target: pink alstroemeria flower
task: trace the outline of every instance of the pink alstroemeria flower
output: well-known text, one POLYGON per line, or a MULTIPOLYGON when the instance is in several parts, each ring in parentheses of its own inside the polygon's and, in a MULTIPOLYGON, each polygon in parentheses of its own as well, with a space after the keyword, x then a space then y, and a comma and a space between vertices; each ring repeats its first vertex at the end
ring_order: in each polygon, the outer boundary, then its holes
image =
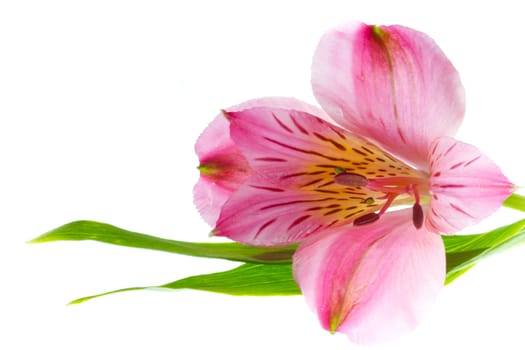
POLYGON ((420 32, 402 26, 369 26, 359 22, 336 27, 323 36, 314 57, 312 84, 315 95, 324 110, 290 98, 268 98, 255 100, 227 109, 213 121, 197 142, 196 149, 200 159, 201 178, 195 189, 195 201, 204 218, 214 227, 213 234, 251 245, 274 246, 301 243, 293 258, 294 276, 308 303, 317 313, 323 327, 332 332, 343 332, 354 342, 369 344, 391 339, 415 327, 443 286, 446 273, 445 250, 440 234, 452 234, 483 219, 495 211, 512 192, 513 187, 497 166, 476 148, 452 138, 464 116, 464 92, 457 71, 432 39, 420 32), (386 211, 397 205, 409 205, 405 209, 386 211))

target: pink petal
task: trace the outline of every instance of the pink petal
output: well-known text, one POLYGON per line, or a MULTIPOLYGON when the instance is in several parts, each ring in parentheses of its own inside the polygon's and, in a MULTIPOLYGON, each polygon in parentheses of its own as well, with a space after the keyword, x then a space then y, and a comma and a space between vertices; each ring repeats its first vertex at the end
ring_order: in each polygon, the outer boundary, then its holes
POLYGON ((197 208, 207 223, 213 226, 215 224, 222 206, 231 195, 249 175, 250 171, 248 163, 238 150, 231 139, 229 133, 229 123, 222 113, 214 119, 200 136, 195 146, 196 152, 199 158, 200 179, 194 188, 194 202, 197 208))
POLYGON ((498 209, 506 198, 513 192, 514 186, 502 173, 499 167, 476 148, 474 146, 457 141, 449 137, 443 137, 436 140, 431 147, 431 152, 429 156, 429 161, 431 173, 430 184, 430 191, 432 195, 431 203, 426 222, 429 229, 447 234, 453 234, 470 225, 476 224, 498 209))
MULTIPOLYGON (((211 226, 215 225, 223 205, 237 188, 246 180, 250 172, 249 165, 230 138, 229 123, 224 113, 221 113, 211 122, 196 142, 195 149, 200 161, 199 169, 201 172, 199 180, 194 187, 194 202, 203 219, 211 226)), ((225 113, 240 111, 261 106, 277 108, 293 108, 305 111, 326 119, 330 119, 322 110, 317 107, 306 104, 298 100, 290 98, 273 98, 269 97, 251 100, 224 110, 225 113)))
MULTIPOLYGON (((331 212, 342 212, 344 207, 336 197, 328 195, 310 194, 288 191, 275 187, 254 185, 250 183, 241 187, 224 206, 214 231, 215 236, 226 236, 235 241, 250 245, 273 246, 292 244, 324 229, 340 222, 340 217, 336 214, 323 216, 323 214, 331 212)), ((354 209, 345 212, 356 212, 362 209, 354 209)))
POLYGON ((219 216, 221 208, 224 204, 231 196, 234 191, 230 189, 221 186, 217 183, 204 176, 202 174, 193 189, 194 203, 202 218, 211 226, 215 225, 219 216))
POLYGON ((430 143, 439 136, 454 134, 462 121, 465 106, 464 99, 464 91, 458 73, 444 54, 431 38, 420 32, 401 26, 371 26, 360 23, 352 23, 335 28, 323 36, 314 55, 312 70, 312 83, 315 96, 321 105, 340 125, 362 136, 369 138, 382 145, 389 151, 425 170, 427 151, 430 143))
POLYGON ((328 330, 344 333, 354 342, 364 344, 373 344, 389 340, 405 333, 414 328, 428 311, 444 283, 446 266, 444 245, 440 237, 423 229, 417 230, 411 221, 411 210, 402 210, 385 214, 379 221, 368 225, 333 231, 327 234, 317 236, 303 243, 295 253, 293 266, 294 276, 311 308, 316 311, 323 327, 328 330))
POLYGON ((229 109, 226 113, 230 119, 230 131, 233 141, 248 161, 252 170, 250 178, 224 205, 214 233, 248 244, 265 245, 281 245, 299 241, 312 234, 333 226, 347 224, 362 215, 378 209, 385 200, 383 194, 355 185, 336 182, 336 175, 342 170, 360 175, 362 179, 389 176, 388 173, 402 172, 408 176, 420 176, 414 171, 367 142, 307 112, 308 107, 280 108, 257 106, 236 112, 229 109))
POLYGON ((269 109, 277 109, 295 111, 300 111, 317 117, 327 121, 332 121, 330 117, 323 110, 318 107, 294 98, 284 97, 265 97, 261 98, 246 101, 238 105, 233 106, 224 110, 228 113, 240 112, 252 109, 262 108, 269 109))

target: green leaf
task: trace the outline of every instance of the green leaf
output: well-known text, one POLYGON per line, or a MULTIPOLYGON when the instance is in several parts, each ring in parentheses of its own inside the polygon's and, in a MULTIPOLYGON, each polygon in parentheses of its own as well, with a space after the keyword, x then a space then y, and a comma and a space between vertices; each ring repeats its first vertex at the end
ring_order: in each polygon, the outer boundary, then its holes
POLYGON ((513 209, 525 212, 525 196, 523 196, 516 194, 512 194, 503 202, 503 206, 513 209))
POLYGON ((122 289, 78 299, 69 303, 72 304, 78 304, 97 297, 126 291, 141 290, 166 290, 189 289, 214 292, 239 296, 278 296, 299 295, 301 293, 293 278, 291 264, 255 264, 247 263, 231 270, 222 272, 189 277, 159 286, 149 287, 135 287, 122 289))
MULTIPOLYGON (((195 243, 174 241, 124 230, 111 225, 88 221, 78 221, 57 228, 31 241, 33 243, 63 240, 85 240, 89 239, 119 245, 157 250, 200 257, 220 258, 249 262, 231 270, 209 274, 189 277, 159 286, 127 288, 75 300, 73 305, 96 297, 125 291, 159 289, 167 290, 182 289, 193 289, 235 295, 267 296, 276 295, 295 295, 301 293, 292 276, 291 260, 295 247, 276 249, 255 248, 234 243, 195 243)), ((525 219, 482 234, 458 236, 443 236, 447 257, 447 272, 446 283, 449 283, 467 271, 484 258, 524 242, 525 238, 525 219)))
POLYGON ((510 225, 501 227, 483 234, 469 235, 445 236, 443 238, 447 254, 447 273, 446 284, 451 282, 472 267, 481 260, 491 255, 495 254, 522 243, 525 241, 525 220, 521 220, 510 225))
POLYGON ((185 255, 210 258, 218 258, 244 262, 267 263, 285 263, 290 262, 296 246, 280 248, 266 248, 252 247, 236 243, 200 243, 171 240, 125 230, 108 224, 91 221, 75 221, 59 227, 32 240, 28 243, 39 243, 55 241, 68 241, 91 240, 123 246, 156 250, 185 255))
MULTIPOLYGON (((151 287, 139 287, 127 288, 74 300, 71 304, 77 304, 100 296, 133 290, 182 289, 193 289, 240 296, 274 296, 297 295, 301 293, 293 278, 291 264, 258 264, 246 263, 232 270, 216 273, 189 277, 159 286, 151 287)), ((500 252, 525 241, 525 219, 483 234, 463 236, 449 236, 443 237, 447 253, 447 271, 446 284, 451 282, 474 266, 480 260, 495 253, 500 252)))

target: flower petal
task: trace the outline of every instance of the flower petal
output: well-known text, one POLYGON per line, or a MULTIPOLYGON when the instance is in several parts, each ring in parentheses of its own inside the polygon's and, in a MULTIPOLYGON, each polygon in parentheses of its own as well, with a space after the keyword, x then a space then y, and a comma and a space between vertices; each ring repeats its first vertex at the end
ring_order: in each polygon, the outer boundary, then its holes
POLYGON ((239 151, 231 139, 229 133, 229 123, 225 117, 221 114, 214 119, 200 136, 195 145, 195 149, 200 161, 199 169, 201 173, 198 183, 194 186, 194 202, 197 208, 206 222, 212 226, 215 224, 222 206, 231 195, 248 176, 250 172, 249 166, 246 160, 239 151))
POLYGON ((193 188, 194 203, 202 218, 211 226, 215 225, 219 216, 221 208, 224 204, 231 196, 233 192, 231 189, 225 188, 201 174, 200 178, 193 188))
POLYGON ((317 117, 327 121, 333 121, 328 114, 318 107, 294 98, 286 97, 264 97, 261 98, 249 100, 237 105, 225 109, 225 112, 230 113, 240 112, 252 109, 262 108, 267 109, 277 109, 295 111, 300 111, 317 117))
POLYGON ((257 106, 238 111, 226 111, 230 122, 230 131, 233 141, 248 161, 252 170, 250 178, 224 205, 214 233, 220 236, 226 236, 243 243, 261 245, 279 245, 293 243, 325 228, 348 223, 360 216, 377 209, 385 202, 384 193, 372 191, 363 186, 368 179, 383 178, 390 176, 417 176, 421 175, 367 142, 309 113, 307 107, 280 108, 257 106), (337 178, 341 173, 352 174, 343 179, 337 178))
POLYGON ((195 145, 195 150, 199 158, 200 178, 193 190, 194 196, 194 202, 203 219, 211 226, 215 225, 223 205, 230 198, 232 194, 247 178, 251 171, 247 162, 230 137, 230 126, 225 113, 241 111, 246 109, 264 106, 265 107, 296 109, 304 110, 325 119, 330 119, 321 109, 291 98, 277 98, 268 97, 248 101, 225 110, 214 119, 200 136, 195 145))
POLYGON ((443 137, 436 140, 432 145, 428 160, 431 168, 430 189, 432 197, 426 222, 429 229, 446 234, 453 234, 470 225, 476 224, 499 208, 504 200, 512 193, 514 186, 502 173, 499 167, 475 147, 455 140, 449 137, 443 137))
POLYGON ((426 157, 429 145, 436 137, 454 134, 462 121, 465 106, 464 99, 464 91, 458 73, 444 54, 431 38, 420 32, 401 26, 371 26, 360 23, 352 23, 335 28, 323 36, 314 55, 312 70, 312 83, 315 96, 325 111, 341 125, 361 136, 369 138, 384 146, 387 150, 422 169, 426 169, 426 157))
POLYGON ((328 330, 344 333, 354 342, 364 344, 372 344, 392 339, 414 328, 426 313, 442 287, 445 279, 446 267, 444 246, 440 236, 422 229, 418 230, 412 225, 411 210, 404 210, 386 213, 379 221, 365 226, 359 226, 348 229, 334 230, 327 234, 314 237, 301 244, 294 256, 293 269, 295 278, 311 308, 316 311, 323 327, 328 330))

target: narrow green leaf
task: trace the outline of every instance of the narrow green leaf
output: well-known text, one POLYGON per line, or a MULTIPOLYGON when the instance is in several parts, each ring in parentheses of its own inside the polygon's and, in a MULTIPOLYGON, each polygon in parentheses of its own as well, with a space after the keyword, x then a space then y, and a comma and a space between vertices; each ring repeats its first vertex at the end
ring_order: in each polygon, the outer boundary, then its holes
POLYGON ((126 291, 141 290, 167 290, 190 289, 220 293, 238 296, 278 296, 297 295, 301 293, 293 278, 291 264, 255 264, 247 263, 228 271, 189 277, 159 286, 147 287, 135 287, 122 289, 96 295, 89 296, 72 301, 70 304, 78 304, 97 297, 126 291))
POLYGON ((523 196, 516 194, 512 194, 503 202, 503 206, 513 209, 525 212, 525 196, 523 196))
POLYGON ((447 254, 447 275, 446 284, 451 282, 469 269, 475 264, 486 257, 505 250, 513 246, 523 243, 525 240, 525 220, 521 220, 510 225, 501 227, 483 234, 470 235, 444 236, 443 238, 447 254))
POLYGON ((282 248, 264 248, 252 247, 236 243, 200 243, 171 240, 125 230, 108 224, 91 221, 75 221, 52 230, 30 241, 29 243, 39 243, 55 241, 66 241, 91 240, 123 246, 156 250, 173 253, 201 257, 226 259, 236 261, 262 263, 282 263, 291 262, 291 258, 295 250, 294 246, 282 248))
MULTIPOLYGON (((232 270, 204 275, 193 276, 162 285, 149 287, 135 287, 122 289, 78 299, 69 304, 78 304, 97 297, 126 291, 141 290, 162 290, 192 289, 241 296, 273 296, 296 295, 301 293, 293 278, 291 264, 260 264, 246 263, 232 270)), ((483 234, 463 236, 449 236, 443 237, 447 253, 447 271, 446 284, 451 282, 474 266, 480 260, 490 255, 504 250, 525 241, 525 219, 483 234)))
POLYGON ((296 284, 292 274, 292 264, 254 264, 246 263, 234 269, 223 272, 197 276, 193 276, 160 286, 160 288, 178 289, 187 288, 236 295, 264 296, 271 295, 296 295, 301 293, 296 284))
POLYGON ((128 288, 125 288, 108 292, 98 294, 80 298, 72 301, 67 304, 70 305, 80 304, 86 301, 96 298, 108 295, 124 292, 128 291, 132 291, 145 290, 152 289, 154 288, 146 287, 132 287, 128 288))
MULTIPOLYGON (((300 291, 293 278, 291 264, 255 264, 247 263, 232 270, 216 273, 189 277, 163 285, 154 287, 138 287, 122 289, 75 300, 72 304, 80 303, 99 296, 134 290, 166 289, 170 290, 179 289, 193 289, 242 296, 253 296, 298 295, 300 291)), ((447 254, 447 268, 446 285, 466 272, 482 259, 495 253, 502 251, 525 241, 525 219, 513 224, 496 229, 483 234, 459 236, 443 236, 447 254)))
MULTIPOLYGON (((219 258, 250 262, 228 271, 189 277, 159 286, 127 288, 78 299, 70 303, 75 304, 100 296, 126 291, 160 289, 166 290, 185 289, 193 289, 235 295, 267 296, 276 295, 295 295, 301 293, 292 276, 291 258, 295 248, 291 247, 280 249, 267 249, 244 246, 236 243, 195 243, 174 241, 124 230, 111 225, 87 221, 79 221, 62 226, 39 237, 30 242, 34 243, 63 240, 84 240, 89 239, 119 245, 157 250, 201 257, 219 258)), ((443 236, 447 257, 447 284, 467 271, 483 258, 502 251, 525 241, 525 219, 482 234, 458 236, 443 236)))

